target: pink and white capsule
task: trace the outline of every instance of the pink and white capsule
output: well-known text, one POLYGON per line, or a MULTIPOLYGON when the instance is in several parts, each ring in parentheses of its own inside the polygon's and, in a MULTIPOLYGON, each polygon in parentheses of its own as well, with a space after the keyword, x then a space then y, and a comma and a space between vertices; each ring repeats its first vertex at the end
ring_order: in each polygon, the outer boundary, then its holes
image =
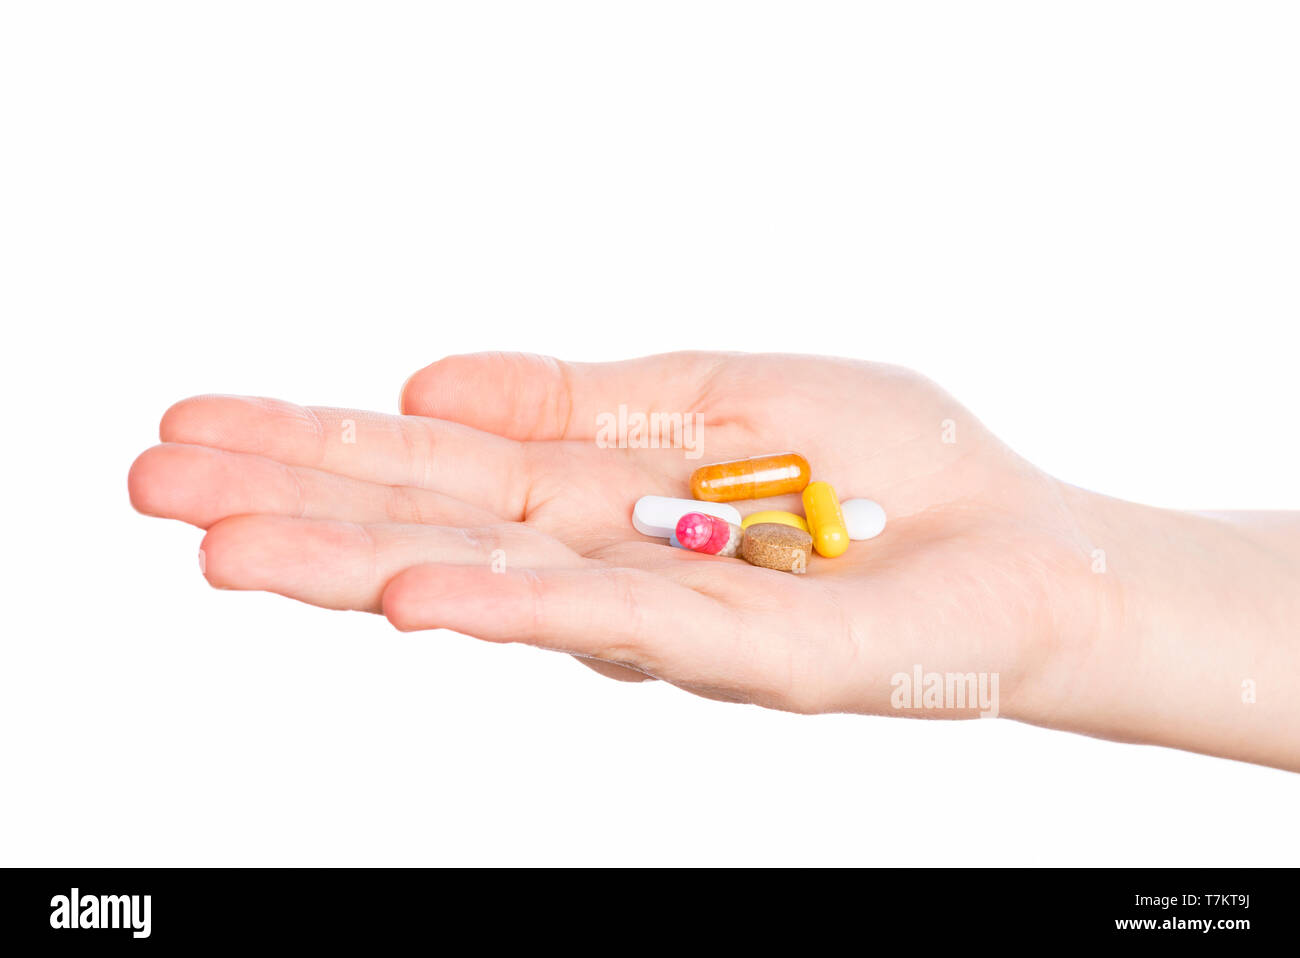
POLYGON ((683 547, 690 550, 713 555, 732 557, 736 556, 743 537, 743 530, 740 526, 722 519, 699 512, 691 512, 681 517, 675 529, 676 537, 683 547))

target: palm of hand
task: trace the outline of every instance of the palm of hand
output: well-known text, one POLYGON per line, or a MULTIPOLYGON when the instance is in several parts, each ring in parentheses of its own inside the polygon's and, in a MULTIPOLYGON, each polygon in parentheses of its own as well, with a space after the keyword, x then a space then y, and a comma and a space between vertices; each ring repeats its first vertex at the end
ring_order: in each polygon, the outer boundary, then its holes
MULTIPOLYGON (((1091 611, 1072 585, 1088 574, 1088 555, 1054 482, 1003 447, 943 391, 905 371, 865 363, 798 357, 681 354, 623 363, 573 367, 523 356, 453 357, 420 372, 406 386, 402 418, 220 398, 195 399, 174 407, 163 421, 164 445, 149 451, 133 467, 130 490, 138 509, 204 525, 207 576, 219 585, 274 591, 328 607, 382 610, 401 629, 445 627, 494 641, 520 641, 572 652, 607 674, 657 676, 699 694, 803 711, 887 711, 892 674, 914 668, 1001 672, 1003 695, 1026 686, 1056 639, 1075 628, 1084 635, 1091 611), (689 472, 704 463, 786 450, 799 451, 842 496, 877 498, 891 515, 887 532, 831 561, 814 556, 806 575, 796 576, 675 549, 635 533, 628 517, 640 495, 689 496, 689 472), (678 449, 610 448, 597 443, 597 415, 615 413, 621 403, 632 411, 700 414, 699 459, 678 449)), ((744 513, 766 508, 798 509, 798 496, 738 503, 744 513)))

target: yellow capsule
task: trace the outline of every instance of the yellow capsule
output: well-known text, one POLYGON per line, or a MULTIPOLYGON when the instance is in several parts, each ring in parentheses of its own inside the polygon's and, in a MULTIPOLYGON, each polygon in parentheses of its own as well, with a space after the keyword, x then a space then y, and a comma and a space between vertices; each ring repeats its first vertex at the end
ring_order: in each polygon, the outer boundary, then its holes
POLYGON ((807 532, 808 526, 804 518, 793 513, 779 510, 769 510, 758 512, 745 517, 742 521, 742 529, 748 529, 751 525, 759 523, 776 523, 792 527, 807 532))
POLYGON ((802 497, 806 519, 815 549, 820 555, 830 558, 839 556, 848 548, 850 540, 838 498, 832 486, 825 482, 811 482, 804 490, 802 497))
POLYGON ((808 483, 810 468, 805 458, 793 452, 711 464, 696 469, 691 477, 692 498, 712 502, 729 502, 744 499, 755 499, 800 492, 808 483))

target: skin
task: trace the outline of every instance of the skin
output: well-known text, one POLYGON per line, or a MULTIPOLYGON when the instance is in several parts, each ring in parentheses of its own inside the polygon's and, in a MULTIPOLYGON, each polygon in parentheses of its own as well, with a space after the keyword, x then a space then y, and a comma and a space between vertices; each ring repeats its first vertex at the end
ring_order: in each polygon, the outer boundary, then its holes
MULTIPOLYGON (((893 676, 914 671, 998 674, 998 714, 1030 723, 1125 741, 1161 744, 1300 771, 1300 518, 1294 513, 1193 514, 1170 512, 1110 499, 1063 484, 1014 454, 939 387, 910 371, 872 363, 800 356, 682 353, 608 364, 573 364, 518 353, 453 356, 420 370, 404 385, 400 417, 224 395, 189 398, 166 411, 158 444, 138 457, 128 477, 131 500, 140 512, 189 522, 207 530, 202 546, 205 574, 219 588, 269 591, 324 607, 379 612, 401 630, 449 629, 492 642, 521 642, 569 653, 613 679, 660 679, 702 696, 806 713, 841 711, 933 718, 975 717, 980 709, 897 709, 893 676), (629 514, 639 495, 689 496, 689 475, 698 465, 784 450, 798 451, 846 498, 871 497, 890 515, 886 531, 835 559, 813 558, 802 577, 667 547, 634 531, 629 514), (699 413, 702 457, 689 460, 682 449, 616 448, 597 442, 598 416, 622 405, 635 412, 699 413)), ((736 503, 744 514, 772 508, 802 512, 794 495, 736 503)))

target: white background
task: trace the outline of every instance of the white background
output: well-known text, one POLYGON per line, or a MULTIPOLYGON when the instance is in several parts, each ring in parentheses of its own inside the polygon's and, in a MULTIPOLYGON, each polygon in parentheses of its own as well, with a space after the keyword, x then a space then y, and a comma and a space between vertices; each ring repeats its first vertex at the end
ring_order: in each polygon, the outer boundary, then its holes
POLYGON ((609 683, 565 657, 438 632, 399 635, 378 617, 322 611, 269 595, 212 591, 197 572, 198 531, 131 512, 125 473, 174 399, 214 390, 392 411, 405 376, 446 353, 501 348, 605 360, 685 347, 822 352, 900 362, 936 378, 1025 456, 1062 478, 1113 494, 1172 507, 1298 508, 1296 330, 1300 307, 1300 8, 1288 3, 1091 3, 4 3, 0 15, 0 307, 3 311, 5 615, 0 631, 0 864, 46 865, 568 863, 1297 864, 1300 776, 1191 754, 1105 742, 1003 722, 938 723, 848 716, 800 717, 700 700, 665 686, 609 683))

